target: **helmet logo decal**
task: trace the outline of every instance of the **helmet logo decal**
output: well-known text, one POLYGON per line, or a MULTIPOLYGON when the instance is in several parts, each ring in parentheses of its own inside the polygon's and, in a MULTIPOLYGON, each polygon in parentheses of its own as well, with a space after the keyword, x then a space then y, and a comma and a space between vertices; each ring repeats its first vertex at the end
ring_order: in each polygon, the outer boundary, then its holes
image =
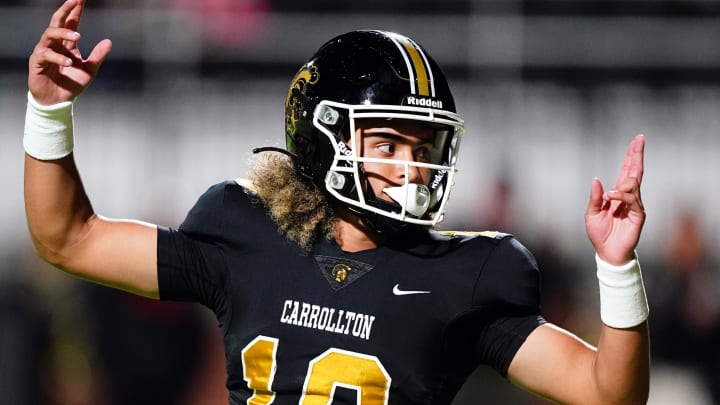
POLYGON ((303 105, 294 91, 305 92, 308 86, 312 85, 318 82, 319 78, 318 70, 316 65, 305 65, 296 75, 292 81, 285 101, 286 115, 286 132, 291 135, 296 132, 296 124, 302 113, 303 105))
POLYGON ((432 70, 429 68, 427 60, 421 49, 410 39, 401 35, 393 33, 388 33, 391 39, 395 42, 402 54, 406 62, 410 78, 411 87, 410 92, 422 96, 435 96, 435 92, 432 75, 432 70), (417 79, 417 88, 415 82, 417 79))

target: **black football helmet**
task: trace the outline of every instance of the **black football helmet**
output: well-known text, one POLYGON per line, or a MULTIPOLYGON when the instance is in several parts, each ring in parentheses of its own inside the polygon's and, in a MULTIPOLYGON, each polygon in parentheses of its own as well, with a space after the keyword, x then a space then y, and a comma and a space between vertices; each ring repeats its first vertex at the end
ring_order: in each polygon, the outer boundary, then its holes
POLYGON ((426 51, 410 38, 396 33, 368 30, 348 32, 328 41, 300 69, 292 81, 286 100, 286 148, 294 157, 297 173, 304 180, 310 182, 362 218, 364 222, 381 231, 396 222, 430 227, 442 220, 456 170, 456 161, 465 122, 456 112, 454 100, 444 74, 426 51), (370 118, 414 120, 421 121, 434 128, 435 137, 431 163, 383 159, 369 159, 357 155, 350 145, 355 145, 356 120, 370 118), (364 177, 362 168, 365 161, 404 165, 407 171, 411 166, 429 168, 433 171, 428 184, 409 184, 407 178, 404 185, 383 190, 395 203, 377 198, 364 177))

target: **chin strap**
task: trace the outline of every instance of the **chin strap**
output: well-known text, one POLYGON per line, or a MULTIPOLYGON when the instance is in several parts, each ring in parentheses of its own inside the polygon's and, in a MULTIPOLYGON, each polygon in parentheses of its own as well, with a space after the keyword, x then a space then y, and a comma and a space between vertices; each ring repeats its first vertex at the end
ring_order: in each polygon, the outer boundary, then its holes
POLYGON ((267 146, 269 147, 261 147, 252 149, 252 153, 255 154, 265 152, 278 152, 286 155, 290 157, 293 161, 293 162, 297 161, 298 157, 297 155, 285 149, 277 147, 267 146))

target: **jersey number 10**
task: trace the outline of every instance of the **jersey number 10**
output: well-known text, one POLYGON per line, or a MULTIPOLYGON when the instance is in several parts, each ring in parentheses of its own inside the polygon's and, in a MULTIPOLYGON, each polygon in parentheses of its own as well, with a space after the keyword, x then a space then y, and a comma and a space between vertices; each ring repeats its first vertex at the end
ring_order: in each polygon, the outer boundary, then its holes
MULTIPOLYGON (((326 405, 333 397, 336 387, 342 387, 355 390, 358 394, 360 405, 387 404, 388 395, 391 378, 377 357, 333 348, 331 348, 310 361, 304 383, 302 396, 299 401, 300 405, 326 405)), ((277 338, 259 336, 242 349, 243 377, 254 394, 248 401, 248 405, 260 405, 271 404, 275 397, 272 387, 276 366, 276 353, 279 342, 277 338)))

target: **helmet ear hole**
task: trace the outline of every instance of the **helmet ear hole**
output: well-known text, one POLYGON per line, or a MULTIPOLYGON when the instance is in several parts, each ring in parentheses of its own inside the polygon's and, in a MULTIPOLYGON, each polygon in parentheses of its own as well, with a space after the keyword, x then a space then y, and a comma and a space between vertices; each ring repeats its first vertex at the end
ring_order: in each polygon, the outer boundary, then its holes
POLYGON ((333 190, 337 193, 344 196, 350 196, 357 197, 356 185, 353 180, 353 176, 349 173, 344 173, 331 170, 327 173, 326 182, 327 187, 333 190))
POLYGON ((336 190, 340 190, 343 189, 347 182, 346 177, 341 174, 337 172, 328 172, 328 178, 327 182, 328 186, 336 190))
POLYGON ((317 130, 320 125, 321 130, 325 132, 326 136, 334 138, 334 141, 339 142, 347 142, 350 138, 349 128, 348 110, 329 106, 321 102, 316 108, 314 114, 315 126, 312 130, 317 130))
POLYGON ((335 109, 327 105, 320 105, 318 113, 318 120, 322 123, 329 126, 333 126, 337 124, 340 119, 340 113, 335 109))

